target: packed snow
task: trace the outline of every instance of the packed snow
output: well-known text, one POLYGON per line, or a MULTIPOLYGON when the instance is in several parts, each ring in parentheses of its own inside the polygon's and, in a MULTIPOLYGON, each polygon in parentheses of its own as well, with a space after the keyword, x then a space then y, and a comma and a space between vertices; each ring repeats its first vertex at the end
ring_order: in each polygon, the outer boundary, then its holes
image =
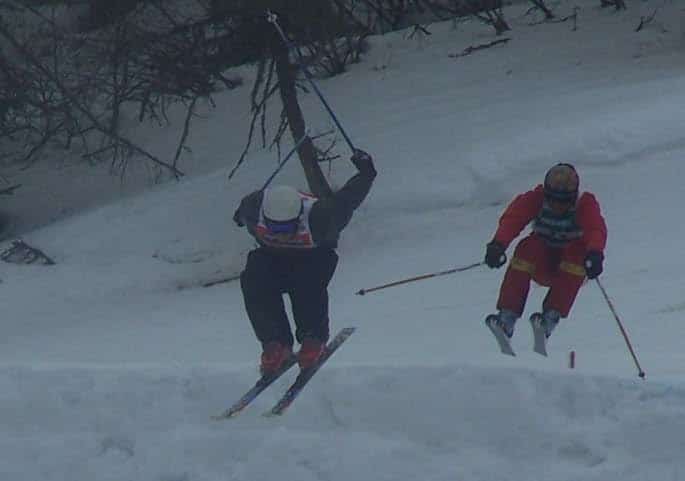
MULTIPOLYGON (((291 372, 266 391, 238 418, 217 423, 209 418, 225 409, 256 381, 259 349, 246 316, 238 283, 229 281, 204 289, 202 283, 238 275, 253 241, 230 218, 241 197, 260 186, 276 165, 276 154, 255 149, 234 179, 226 179, 245 141, 251 68, 242 68, 246 87, 223 94, 194 128, 183 181, 148 188, 69 161, 16 172, 11 179, 26 185, 0 204, 24 239, 54 258, 56 266, 0 264, 2 328, 0 334, 0 479, 11 481, 161 481, 374 480, 679 481, 685 479, 685 370, 681 241, 685 236, 681 210, 685 192, 685 90, 685 7, 676 1, 630 2, 625 12, 599 8, 596 0, 556 3, 559 17, 579 6, 577 32, 571 22, 534 25, 525 5, 507 8, 511 42, 462 57, 449 56, 495 39, 492 29, 477 22, 431 24, 431 36, 417 37, 401 31, 371 38, 372 50, 345 74, 319 84, 356 145, 373 154, 379 173, 371 193, 343 234, 338 270, 330 287, 332 330, 355 325, 358 330, 317 375, 282 418, 263 417, 295 375, 291 372), (625 327, 647 379, 642 380, 607 303, 594 282, 585 284, 571 313, 550 338, 548 359, 532 353, 532 334, 525 318, 520 320, 512 343, 517 357, 503 356, 482 320, 492 312, 504 270, 481 268, 356 296, 356 290, 481 261, 502 209, 513 196, 539 183, 547 168, 561 160, 577 165, 582 187, 597 195, 609 228, 603 283, 625 327), (660 6, 654 22, 635 33, 640 17, 660 6), (570 351, 577 353, 574 370, 568 364, 570 351)), ((161 157, 174 151, 173 132, 143 129, 131 122, 131 132, 161 157)), ((316 96, 300 96, 309 127, 323 132, 332 125, 316 96)), ((344 157, 325 167, 332 184, 340 187, 354 171, 341 140, 338 151, 344 157)), ((277 181, 307 187, 299 164, 291 162, 277 181)), ((537 310, 546 290, 533 287, 525 316, 537 310)))

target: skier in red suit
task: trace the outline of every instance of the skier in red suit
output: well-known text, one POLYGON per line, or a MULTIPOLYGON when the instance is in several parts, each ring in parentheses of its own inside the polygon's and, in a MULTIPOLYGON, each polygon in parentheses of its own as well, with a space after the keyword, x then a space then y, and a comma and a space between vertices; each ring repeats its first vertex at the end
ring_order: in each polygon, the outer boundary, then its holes
POLYGON ((530 319, 534 327, 544 326, 545 337, 549 337, 561 318, 568 316, 578 292, 586 277, 594 280, 603 270, 604 251, 607 237, 607 228, 598 202, 592 193, 586 192, 579 195, 579 178, 574 166, 563 163, 554 166, 547 173, 543 184, 516 197, 509 205, 499 219, 499 225, 492 240, 487 244, 485 262, 490 268, 498 268, 506 263, 506 249, 528 224, 532 224, 532 232, 518 243, 503 280, 497 304, 498 313, 487 316, 486 323, 489 327, 498 326, 509 339, 513 334, 515 322, 523 313, 529 291, 531 279, 549 289, 542 305, 542 311, 534 313, 530 319))

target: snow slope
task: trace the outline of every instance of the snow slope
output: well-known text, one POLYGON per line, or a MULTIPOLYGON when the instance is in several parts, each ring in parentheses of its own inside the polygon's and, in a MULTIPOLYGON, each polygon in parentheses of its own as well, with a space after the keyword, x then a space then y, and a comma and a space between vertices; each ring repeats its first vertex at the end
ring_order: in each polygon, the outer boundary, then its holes
MULTIPOLYGON (((685 357, 681 349, 684 261, 677 248, 685 233, 680 220, 683 197, 685 42, 680 29, 683 7, 677 2, 644 2, 621 14, 581 1, 559 3, 560 15, 580 4, 578 32, 567 23, 532 26, 523 6, 506 11, 514 27, 509 44, 455 59, 448 56, 493 39, 491 31, 477 23, 433 25, 431 37, 409 39, 403 31, 372 39, 374 47, 361 64, 320 85, 357 145, 374 154, 379 172, 373 191, 342 236, 340 265, 330 288, 333 329, 352 324, 359 329, 281 420, 260 417, 287 384, 287 379, 263 394, 252 408, 232 422, 213 423, 208 416, 224 409, 254 381, 259 350, 244 312, 236 282, 201 289, 201 282, 239 273, 252 240, 229 221, 239 198, 262 183, 274 166, 274 153, 253 152, 248 165, 229 183, 225 177, 245 138, 246 91, 231 91, 193 134, 193 155, 184 161, 190 175, 178 184, 120 189, 116 181, 94 174, 97 188, 79 189, 85 178, 71 174, 31 205, 20 191, 5 206, 17 214, 40 211, 36 224, 58 219, 23 235, 58 261, 55 267, 0 265, 2 309, 0 351, 0 480, 156 480, 173 481, 298 479, 303 480, 685 480, 685 357), (531 352, 532 337, 524 319, 512 342, 519 355, 513 359, 500 355, 482 320, 494 304, 503 271, 480 269, 355 297, 354 291, 394 280, 480 261, 502 208, 513 195, 539 182, 548 167, 559 161, 572 161, 580 170, 582 187, 597 193, 610 233, 603 282, 618 309, 648 378, 641 381, 606 303, 593 282, 583 288, 570 318, 555 331, 547 360, 531 352), (640 15, 663 3, 656 22, 636 34, 640 15), (570 350, 577 351, 577 369, 566 367, 570 350)), ((324 131, 330 123, 313 94, 301 98, 309 125, 324 131)), ((138 133, 160 156, 170 149, 167 133, 150 130, 138 133)), ((331 167, 331 182, 340 186, 354 170, 342 159, 331 167)), ((278 180, 305 187, 300 167, 292 162, 278 180)), ((23 173, 37 191, 46 185, 47 171, 23 173)), ((527 313, 537 309, 545 290, 533 288, 527 313)))

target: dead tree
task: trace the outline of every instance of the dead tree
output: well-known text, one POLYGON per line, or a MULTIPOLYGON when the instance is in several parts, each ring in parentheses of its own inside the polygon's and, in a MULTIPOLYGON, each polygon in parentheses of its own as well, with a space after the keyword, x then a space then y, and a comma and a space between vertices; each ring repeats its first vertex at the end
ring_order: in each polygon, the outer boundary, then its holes
POLYGON ((551 20, 555 18, 554 14, 549 7, 545 4, 545 0, 529 0, 535 6, 530 10, 534 10, 533 9, 542 11, 545 17, 545 20, 551 20))
POLYGON ((16 184, 11 186, 7 187, 0 188, 0 195, 13 195, 15 190, 21 187, 21 184, 16 184))
MULTIPOLYGON (((301 139, 305 134, 305 120, 297 98, 295 67, 291 64, 288 48, 278 39, 272 36, 272 53, 275 59, 276 73, 278 79, 280 96, 283 104, 284 111, 293 139, 301 139)), ((314 194, 320 197, 331 195, 331 189, 319 165, 317 155, 312 141, 308 139, 301 146, 298 153, 310 188, 314 194)))
POLYGON ((503 38, 484 44, 473 46, 468 47, 461 52, 457 54, 449 54, 448 56, 451 58, 457 58, 466 56, 470 55, 474 52, 482 50, 491 48, 495 46, 505 44, 507 43, 512 39, 508 38, 503 38))
POLYGON ((240 84, 239 79, 227 78, 223 73, 232 60, 217 48, 217 36, 206 35, 212 26, 207 11, 197 7, 194 17, 175 10, 165 2, 155 0, 146 2, 129 2, 126 10, 107 13, 105 22, 99 17, 98 29, 82 32, 66 29, 51 18, 48 7, 41 9, 9 2, 0 2, 0 9, 13 7, 0 17, 0 36, 7 47, 0 52, 0 140, 5 159, 30 163, 40 158, 43 152, 57 148, 79 154, 91 161, 109 160, 114 170, 123 174, 130 159, 136 157, 149 160, 162 173, 166 172, 175 177, 183 175, 178 164, 180 155, 185 149, 197 101, 202 98, 210 102, 213 93, 222 88, 234 88, 240 84), (181 104, 187 110, 183 130, 173 159, 162 159, 145 150, 127 137, 121 113, 124 106, 138 106, 138 122, 168 123, 167 109, 174 104, 181 104), (32 27, 28 29, 21 27, 20 19, 29 19, 32 27))
MULTIPOLYGON (((289 130, 294 143, 302 138, 307 130, 304 114, 299 104, 298 91, 307 92, 308 88, 296 59, 304 63, 314 76, 329 76, 342 72, 350 62, 357 61, 364 48, 364 38, 368 33, 354 16, 353 8, 335 8, 335 4, 346 7, 342 2, 326 2, 319 0, 305 0, 294 6, 284 1, 265 2, 269 5, 252 5, 253 10, 231 11, 234 24, 241 18, 243 35, 249 35, 255 46, 261 40, 256 79, 251 92, 252 114, 246 145, 229 178, 243 165, 256 133, 260 132, 262 146, 276 147, 279 152, 283 134, 289 130), (281 99, 280 120, 274 132, 269 135, 267 113, 268 107, 276 94, 281 99), (264 13, 268 7, 277 14, 282 27, 295 49, 291 52, 273 26, 267 22, 264 13)), ((299 146, 298 153, 310 190, 317 196, 329 196, 331 189, 320 166, 322 160, 331 160, 330 149, 319 147, 314 143, 314 138, 308 138, 299 146)))
POLYGON ((640 22, 637 27, 636 26, 635 32, 639 32, 645 28, 648 25, 653 22, 658 12, 658 8, 653 11, 653 13, 647 16, 641 16, 640 22))
POLYGON ((56 265, 55 261, 40 249, 30 245, 21 239, 12 240, 12 245, 0 253, 0 260, 8 263, 21 264, 31 264, 38 263, 44 265, 56 265))
POLYGON ((602 9, 603 8, 608 7, 615 7, 615 10, 619 11, 617 10, 627 9, 627 7, 625 3, 625 0, 600 0, 602 9))
POLYGON ((465 0, 467 5, 469 6, 472 14, 484 23, 493 27, 495 30, 496 35, 500 35, 510 30, 510 27, 505 19, 502 9, 503 7, 502 0, 465 0))
POLYGON ((411 0, 360 0, 367 10, 373 13, 373 20, 369 26, 374 31, 384 33, 406 27, 413 23, 410 17, 411 13, 411 0))

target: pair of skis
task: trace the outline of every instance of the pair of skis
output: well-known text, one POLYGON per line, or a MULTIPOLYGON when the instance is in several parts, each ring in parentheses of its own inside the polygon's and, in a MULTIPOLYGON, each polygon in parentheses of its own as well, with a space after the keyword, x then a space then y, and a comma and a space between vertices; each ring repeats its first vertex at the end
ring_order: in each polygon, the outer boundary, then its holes
MULTIPOLYGON (((269 417, 282 415, 294 401, 307 384, 321 367, 332 355, 354 332, 355 328, 343 328, 326 346, 321 356, 315 365, 300 372, 295 380, 274 406, 263 415, 269 417)), ((280 371, 269 375, 262 376, 251 389, 246 392, 236 403, 219 415, 212 416, 212 420, 221 420, 230 419, 236 416, 246 408, 261 393, 265 390, 297 363, 295 356, 292 356, 284 365, 280 371)))
MULTIPOLYGON (((493 321, 495 319, 487 318, 486 323, 494 336, 502 353, 507 355, 514 356, 516 355, 510 343, 510 339, 506 334, 500 325, 493 321)), ((544 326, 536 316, 535 318, 531 319, 531 325, 533 330, 534 344, 533 351, 543 356, 547 356, 546 344, 547 338, 544 326)))

